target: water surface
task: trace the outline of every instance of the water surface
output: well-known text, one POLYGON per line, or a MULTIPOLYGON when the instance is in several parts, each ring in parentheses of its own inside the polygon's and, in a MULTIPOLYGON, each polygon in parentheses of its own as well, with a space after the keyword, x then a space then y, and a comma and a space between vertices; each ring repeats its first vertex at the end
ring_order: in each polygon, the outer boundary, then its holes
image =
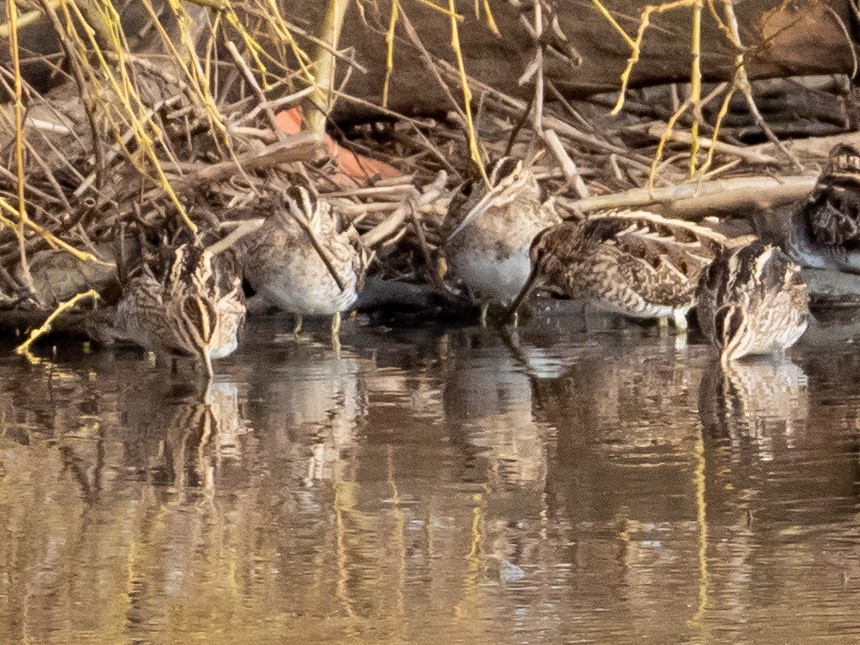
POLYGON ((192 368, 180 364, 177 375, 133 350, 87 352, 80 344, 59 345, 54 360, 32 365, 0 349, 0 643, 338 642, 371 643, 852 643, 860 641, 860 331, 849 312, 816 324, 787 359, 748 362, 722 374, 711 350, 692 334, 685 348, 657 329, 608 321, 584 329, 581 318, 555 310, 506 335, 490 329, 371 325, 362 317, 345 323, 341 351, 330 349, 322 322, 297 341, 285 316, 252 321, 239 354, 217 364, 219 376, 207 395, 192 368))

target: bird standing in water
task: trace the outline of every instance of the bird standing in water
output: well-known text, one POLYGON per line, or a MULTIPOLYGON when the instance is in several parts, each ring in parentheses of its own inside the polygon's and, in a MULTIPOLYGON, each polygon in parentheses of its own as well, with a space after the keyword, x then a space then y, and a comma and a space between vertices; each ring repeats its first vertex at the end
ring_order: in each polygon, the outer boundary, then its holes
POLYGON ((158 354, 198 357, 204 365, 210 380, 213 375, 212 360, 228 356, 238 348, 238 336, 244 322, 246 309, 239 276, 230 270, 229 262, 222 262, 197 243, 190 242, 161 251, 165 261, 160 269, 143 263, 136 275, 128 281, 118 304, 113 329, 106 333, 113 339, 130 341, 158 354))
POLYGON ((719 254, 706 270, 700 282, 697 297, 697 317, 702 331, 721 352, 721 362, 725 365, 732 360, 748 355, 782 352, 796 343, 807 327, 809 315, 807 288, 800 274, 800 268, 777 247, 757 240, 749 244, 726 249, 719 254))
POLYGON ((531 274, 508 310, 507 317, 511 317, 532 289, 539 284, 556 289, 573 299, 581 299, 598 309, 637 318, 657 318, 663 323, 671 317, 677 330, 682 332, 687 329, 687 314, 694 304, 696 288, 702 272, 727 242, 726 237, 708 228, 642 211, 605 214, 580 221, 564 221, 541 232, 534 240, 530 248, 531 274))
POLYGON ((796 205, 788 216, 778 211, 770 211, 757 215, 754 219, 755 229, 762 239, 780 246, 790 259, 804 267, 828 269, 860 273, 860 152, 852 146, 840 144, 831 151, 828 164, 809 196, 802 202, 796 205))
POLYGON ((357 300, 367 262, 367 255, 360 243, 357 232, 352 226, 345 229, 340 226, 329 204, 320 201, 305 186, 293 186, 286 192, 285 207, 269 217, 245 247, 244 275, 254 290, 280 309, 297 315, 296 333, 300 332, 303 316, 332 316, 332 335, 336 342, 340 327, 341 312, 348 310, 357 300))
POLYGON ((448 233, 444 249, 446 260, 452 271, 482 303, 481 320, 485 323, 487 310, 492 300, 507 304, 518 294, 530 273, 529 247, 536 234, 561 220, 550 203, 542 203, 540 187, 533 172, 521 160, 510 157, 502 157, 487 168, 488 184, 481 180, 466 185, 460 195, 452 200, 447 219, 448 233))

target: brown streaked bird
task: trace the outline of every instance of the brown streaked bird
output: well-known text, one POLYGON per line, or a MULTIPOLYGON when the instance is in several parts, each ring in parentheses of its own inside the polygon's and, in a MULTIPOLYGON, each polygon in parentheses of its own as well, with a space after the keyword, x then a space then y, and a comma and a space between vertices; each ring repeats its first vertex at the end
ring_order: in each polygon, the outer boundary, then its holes
POLYGON ((793 207, 787 218, 785 212, 771 211, 759 214, 754 217, 755 230, 763 240, 780 246, 789 258, 803 267, 828 269, 860 273, 860 152, 853 146, 840 144, 831 151, 827 166, 818 179, 814 188, 807 198, 793 207))
POLYGON ((163 271, 154 270, 149 264, 142 266, 140 272, 127 283, 117 307, 114 329, 109 333, 114 339, 130 341, 158 354, 200 357, 210 378, 214 375, 212 360, 228 356, 238 348, 238 336, 244 321, 246 309, 239 276, 232 272, 209 252, 196 243, 184 243, 174 249, 166 250, 167 260, 163 271))
POLYGON ((800 273, 800 268, 775 246, 757 240, 748 244, 723 250, 707 268, 699 284, 697 296, 697 317, 702 331, 720 351, 723 365, 747 355, 768 354, 782 352, 796 343, 807 327, 809 316, 807 288, 800 273))
POLYGON ((686 315, 694 304, 696 289, 701 273, 728 241, 726 237, 708 228, 684 221, 671 219, 643 211, 604 214, 579 221, 566 221, 546 229, 535 238, 530 248, 531 272, 525 285, 508 310, 507 317, 511 316, 534 287, 540 284, 560 291, 572 299, 581 299, 598 309, 637 318, 656 318, 663 323, 671 318, 677 330, 684 332, 687 327, 686 315))
POLYGON ((561 221, 551 203, 542 201, 541 189, 532 170, 521 160, 510 157, 503 157, 487 167, 488 186, 482 179, 465 186, 465 191, 452 200, 446 224, 449 231, 444 248, 446 260, 452 271, 482 303, 481 318, 485 322, 487 309, 492 300, 507 304, 517 295, 527 280, 530 270, 529 247, 535 236, 542 230, 561 221))
POLYGON ((291 186, 285 197, 285 207, 269 217, 245 248, 244 275, 254 290, 280 309, 294 314, 297 318, 295 333, 300 332, 303 316, 332 316, 332 335, 336 338, 339 333, 341 314, 355 303, 362 285, 368 259, 354 226, 342 227, 329 204, 321 201, 305 186, 291 186))

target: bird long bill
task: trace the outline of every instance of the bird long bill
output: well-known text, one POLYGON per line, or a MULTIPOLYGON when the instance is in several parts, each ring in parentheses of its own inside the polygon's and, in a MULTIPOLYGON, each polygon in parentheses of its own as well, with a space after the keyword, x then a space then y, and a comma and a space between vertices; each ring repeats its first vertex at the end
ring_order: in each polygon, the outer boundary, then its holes
POLYGON ((496 197, 498 191, 494 189, 487 192, 479 201, 466 215, 460 223, 448 237, 446 242, 449 242, 457 235, 473 220, 485 212, 490 204, 496 197))
POLYGON ((314 231, 302 217, 296 215, 290 210, 290 214, 305 232, 308 236, 311 243, 317 253, 322 260, 341 292, 345 291, 346 287, 343 281, 339 275, 326 251, 322 246, 314 231))
POLYGON ((214 377, 214 372, 211 355, 209 349, 205 348, 202 353, 203 355, 204 365, 207 372, 207 382, 211 383, 211 382, 214 377))
POLYGON ((505 313, 501 323, 505 324, 508 323, 516 313, 522 303, 533 289, 540 273, 540 268, 539 264, 535 264, 532 269, 528 278, 525 284, 513 301, 505 313))

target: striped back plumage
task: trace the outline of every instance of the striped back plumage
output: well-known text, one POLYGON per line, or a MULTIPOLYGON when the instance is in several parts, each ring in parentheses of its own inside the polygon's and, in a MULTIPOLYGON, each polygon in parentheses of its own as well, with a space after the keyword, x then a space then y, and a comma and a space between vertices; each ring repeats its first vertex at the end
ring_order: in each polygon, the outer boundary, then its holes
POLYGON ((238 274, 232 271, 230 262, 221 263, 227 257, 214 255, 195 242, 187 242, 165 250, 160 261, 142 266, 138 273, 126 286, 124 295, 118 306, 118 316, 121 328, 117 336, 130 340, 150 350, 176 355, 197 356, 205 363, 208 372, 212 374, 211 359, 228 355, 238 346, 238 333, 244 321, 245 305, 238 274))
POLYGON ((721 352, 723 360, 727 361, 750 354, 767 353, 788 348, 798 339, 805 329, 808 317, 807 290, 799 268, 777 247, 756 239, 750 243, 727 248, 712 262, 701 279, 697 293, 697 314, 702 331, 721 352))
POLYGON ((828 166, 819 178, 803 209, 806 224, 811 240, 825 246, 840 246, 850 250, 860 250, 860 152, 852 146, 843 144, 834 148, 830 155, 828 166))

